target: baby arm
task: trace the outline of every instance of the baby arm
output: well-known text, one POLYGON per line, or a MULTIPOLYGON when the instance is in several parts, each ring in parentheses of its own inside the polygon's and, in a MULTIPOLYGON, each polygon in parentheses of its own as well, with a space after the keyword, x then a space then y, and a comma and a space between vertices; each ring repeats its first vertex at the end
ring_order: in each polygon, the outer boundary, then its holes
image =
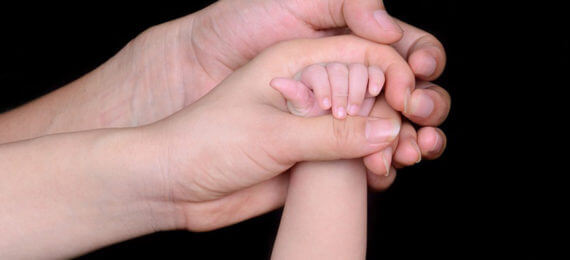
MULTIPOLYGON (((272 255, 272 259, 364 259, 366 252, 366 196, 367 188, 365 167, 360 159, 323 162, 302 162, 292 169, 288 194, 281 222, 272 255)), ((325 65, 314 65, 307 67, 300 75, 300 81, 284 78, 274 79, 270 84, 287 99, 287 104, 291 113, 307 117, 325 114, 331 106, 334 117, 341 119, 348 115, 368 115, 375 101, 375 96, 379 94, 384 83, 384 73, 378 68, 355 64, 348 65, 337 63, 325 65)))

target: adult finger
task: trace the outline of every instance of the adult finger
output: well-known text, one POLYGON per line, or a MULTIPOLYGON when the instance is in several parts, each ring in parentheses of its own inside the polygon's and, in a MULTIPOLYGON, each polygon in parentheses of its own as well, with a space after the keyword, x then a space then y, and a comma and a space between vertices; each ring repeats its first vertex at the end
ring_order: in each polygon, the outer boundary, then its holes
POLYGON ((446 64, 446 56, 444 48, 440 41, 432 35, 418 28, 398 20, 398 23, 404 31, 402 39, 392 45, 403 57, 407 59, 415 75, 422 80, 430 81, 435 79, 440 76, 444 69, 446 64))
POLYGON ((416 131, 412 125, 408 121, 403 121, 399 137, 399 141, 394 153, 393 163, 397 168, 401 168, 405 166, 410 166, 420 162, 422 158, 422 154, 417 141, 417 135, 416 131))
POLYGON ((367 179, 368 185, 371 190, 378 191, 382 191, 388 189, 396 179, 396 170, 394 167, 390 167, 389 174, 387 175, 380 175, 367 171, 367 179))
POLYGON ((383 1, 375 0, 344 0, 342 7, 342 17, 345 21, 347 26, 358 36, 380 43, 393 43, 402 37, 402 30, 396 20, 388 14, 384 7, 383 1))
POLYGON ((361 157, 384 149, 392 143, 396 138, 399 132, 400 126, 400 117, 348 117, 342 120, 335 119, 330 115, 312 118, 303 118, 291 115, 283 119, 284 124, 276 141, 276 147, 288 155, 287 161, 291 162, 325 160, 348 159, 361 157))
POLYGON ((442 123, 447 117, 449 113, 451 105, 451 99, 449 93, 441 87, 429 82, 420 81, 416 83, 416 89, 411 96, 411 101, 408 106, 408 112, 404 112, 404 115, 413 122, 423 126, 436 126, 442 123))
MULTIPOLYGON (((368 155, 363 158, 363 161, 369 172, 373 173, 377 175, 385 175, 390 174, 390 167, 393 155, 393 153, 398 145, 398 140, 394 140, 389 146, 382 150, 368 155)), ((399 117, 398 113, 392 108, 388 105, 384 97, 380 96, 377 100, 371 112, 370 111, 370 116, 377 117, 399 117)))
POLYGON ((264 53, 260 54, 260 60, 266 59, 271 60, 276 64, 289 64, 284 69, 289 71, 283 75, 278 75, 285 77, 293 75, 299 70, 311 64, 320 63, 325 63, 334 61, 346 63, 363 63, 369 66, 376 66, 384 72, 385 80, 385 84, 384 88, 386 99, 391 106, 398 111, 404 111, 410 99, 410 94, 415 87, 415 78, 408 64, 392 47, 378 44, 352 35, 344 35, 325 38, 297 40, 279 44, 264 53))
POLYGON ((430 160, 439 158, 445 150, 447 143, 447 139, 444 133, 440 129, 432 127, 424 127, 418 130, 418 142, 423 158, 430 160))
POLYGON ((347 27, 358 36, 380 43, 389 44, 398 41, 402 36, 402 30, 396 20, 387 13, 382 0, 315 0, 313 1, 283 1, 282 5, 286 7, 297 19, 317 30, 320 32, 331 33, 343 33, 347 27))

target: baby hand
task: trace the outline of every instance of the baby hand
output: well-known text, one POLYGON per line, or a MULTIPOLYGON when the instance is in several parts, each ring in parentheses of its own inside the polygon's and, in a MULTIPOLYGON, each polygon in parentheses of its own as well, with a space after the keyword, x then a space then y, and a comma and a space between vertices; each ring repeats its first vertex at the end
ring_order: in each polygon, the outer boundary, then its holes
POLYGON ((314 64, 309 66, 300 72, 299 76, 299 80, 288 78, 276 78, 271 81, 270 85, 281 93, 287 100, 287 104, 290 112, 298 116, 309 117, 323 115, 332 107, 333 116, 339 119, 343 119, 348 115, 359 115, 363 116, 368 115, 374 103, 375 98, 381 91, 384 85, 385 78, 383 72, 380 68, 373 66, 368 67, 362 64, 347 64, 335 62, 324 65, 320 64, 314 64))

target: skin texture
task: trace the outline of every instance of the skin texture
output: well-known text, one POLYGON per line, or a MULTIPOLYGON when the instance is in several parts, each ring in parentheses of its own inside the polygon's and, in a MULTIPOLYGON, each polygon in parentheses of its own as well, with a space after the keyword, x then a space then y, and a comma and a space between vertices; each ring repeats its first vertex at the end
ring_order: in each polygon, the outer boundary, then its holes
MULTIPOLYGON (((361 160, 340 160, 323 162, 299 162, 290 172, 290 182, 284 211, 272 255, 272 259, 365 259, 366 251, 366 216, 367 198, 366 170, 361 160)), ((287 101, 288 111, 297 116, 312 117, 328 113, 329 106, 319 106, 319 102, 335 93, 343 93, 332 99, 333 111, 340 111, 339 105, 347 111, 353 105, 358 104, 357 111, 350 110, 352 115, 368 116, 375 101, 375 94, 364 98, 368 92, 378 93, 369 89, 381 89, 385 83, 378 78, 384 79, 384 74, 378 66, 369 68, 362 64, 333 63, 324 65, 318 64, 308 66, 300 74, 300 81, 284 78, 273 79, 270 85, 282 94, 287 101)), ((338 119, 344 119, 347 114, 333 114, 338 119)))
MULTIPOLYGON (((0 131, 0 143, 21 140, 49 134, 112 127, 140 126, 158 121, 191 104, 207 93, 231 73, 268 47, 278 42, 298 38, 319 38, 346 32, 345 25, 361 37, 384 43, 400 40, 393 45, 408 62, 418 78, 422 80, 432 80, 441 74, 445 65, 445 53, 439 41, 427 33, 396 20, 404 35, 391 29, 385 33, 370 14, 383 7, 381 1, 371 0, 324 0, 312 1, 239 0, 218 2, 199 12, 149 29, 131 42, 114 57, 99 68, 74 82, 22 107, 0 115, 0 120, 4 126, 0 131), (423 75, 425 64, 434 64, 429 60, 435 60, 436 68, 431 76, 423 75)), ((406 113, 418 125, 431 127, 440 124, 448 113, 450 100, 446 90, 429 83, 427 90, 434 103, 434 112, 427 118, 414 118, 406 113)), ((389 95, 388 102, 401 112, 407 93, 403 87, 389 95)), ((364 162, 371 171, 379 175, 385 175, 384 160, 370 159, 364 162)), ((439 129, 417 137, 445 140, 445 136, 439 129)), ((415 147, 427 141, 407 139, 402 142, 406 147, 415 147)), ((422 154, 441 154, 445 148, 441 146, 431 150, 421 150, 422 154)), ((416 154, 399 163, 408 166, 405 162, 416 159, 420 156, 416 154)), ((371 186, 377 190, 383 187, 371 186)), ((413 132, 415 128, 406 128, 413 132)), ((406 136, 418 136, 414 133, 406 136)), ((383 157, 379 153, 375 158, 383 157)))
POLYGON ((367 139, 366 127, 358 116, 332 121, 326 116, 314 118, 285 117, 277 120, 273 117, 276 108, 281 112, 287 112, 287 106, 280 94, 268 86, 274 77, 292 77, 298 71, 311 64, 337 60, 347 63, 364 63, 371 64, 386 70, 386 88, 405 83, 404 77, 414 80, 407 64, 392 48, 372 43, 353 36, 344 36, 312 40, 300 40, 274 46, 234 73, 212 92, 191 106, 175 115, 148 128, 152 133, 162 136, 161 143, 170 145, 168 149, 174 151, 187 151, 182 153, 171 153, 173 157, 168 158, 168 179, 176 180, 171 188, 172 198, 189 209, 188 217, 189 229, 209 229, 243 220, 241 214, 249 217, 252 209, 266 211, 282 205, 285 194, 275 197, 276 192, 251 192, 246 198, 256 200, 255 204, 232 200, 234 192, 271 179, 297 162, 330 159, 340 159, 357 154, 365 155, 392 144, 398 133, 401 118, 386 110, 387 106, 372 112, 370 116, 391 119, 378 121, 384 131, 368 133, 373 136, 387 134, 377 145, 361 143, 367 139), (208 205, 227 210, 223 215, 230 219, 214 218, 221 223, 201 224, 194 216, 203 215, 191 211, 208 205), (269 100, 264 106, 249 106, 246 102, 269 100), (229 149, 236 146, 240 150, 246 150, 248 154, 228 153, 229 149), (226 154, 224 161, 211 161, 212 156, 226 154), (226 131, 246 134, 238 139, 226 131), (255 167, 243 164, 255 157, 255 167), (249 131, 251 125, 264 128, 249 131), (220 204, 238 203, 239 207, 220 204), (335 136, 333 144, 327 132, 335 136), (189 138, 194 135, 204 137, 199 139, 189 138), (187 172, 192 172, 193 179, 188 178, 187 172), (266 140, 259 133, 267 133, 266 140), (214 146, 209 140, 217 140, 214 146), (340 155, 332 151, 342 150, 340 155), (286 68, 279 64, 290 64, 286 68), (192 145, 195 149, 185 150, 192 145), (209 122, 203 125, 195 122, 209 122), (208 128, 215 124, 217 128, 208 128), (237 118, 231 121, 227 118, 237 118))
POLYGON ((272 253, 272 259, 365 259, 366 251, 366 217, 367 207, 366 170, 361 160, 340 160, 331 162, 309 162, 296 165, 291 171, 290 185, 286 202, 278 233, 272 253))
MULTIPOLYGON (((387 145, 381 141, 369 142, 366 133, 368 125, 400 126, 400 118, 370 119, 353 117, 339 122, 327 117, 301 119, 285 114, 286 107, 276 92, 267 92, 269 80, 274 77, 291 77, 290 71, 297 71, 309 64, 336 60, 334 49, 313 57, 307 51, 318 53, 326 46, 343 46, 346 42, 320 42, 305 51, 307 42, 279 45, 265 52, 253 62, 248 61, 270 45, 287 39, 324 37, 346 32, 342 27, 348 24, 355 33, 366 38, 380 37, 383 32, 366 32, 371 27, 357 21, 366 12, 373 12, 369 1, 314 1, 223 1, 195 14, 148 29, 102 66, 74 82, 24 106, 0 115, 0 159, 2 180, 0 190, 0 211, 11 214, 0 214, 0 234, 11 239, 0 239, 2 258, 52 256, 56 258, 70 257, 106 245, 151 232, 174 229, 210 230, 261 214, 282 205, 289 177, 282 173, 298 161, 353 158, 377 152, 387 145), (242 151, 263 141, 273 141, 271 149, 261 146, 255 151, 265 155, 275 168, 261 165, 242 151), (228 156, 205 158, 191 151, 207 151, 216 142, 226 145, 211 151, 228 156), (251 78, 259 78, 259 71, 264 71, 263 81, 250 84, 251 78), (292 65, 288 68, 275 68, 275 61, 292 65), (255 15, 244 16, 234 10, 248 10, 255 15), (241 98, 240 91, 257 94, 241 98), (190 125, 199 126, 195 131, 186 131, 190 125), (314 133, 298 140, 300 133, 314 133), (312 59, 289 60, 298 56, 312 59), (272 68, 266 72, 259 64, 272 68), (266 133, 264 140, 256 134, 266 133), (53 232, 61 235, 54 239, 53 232)), ((432 81, 444 69, 445 57, 441 45, 433 36, 403 23, 398 23, 404 31, 403 39, 393 45, 408 62, 418 78, 432 81), (418 74, 427 56, 436 60, 436 70, 430 77, 418 74)), ((418 143, 423 154, 435 159, 444 151, 445 137, 440 130, 431 127, 419 129, 418 139, 398 137, 398 143, 418 143)), ((409 118, 419 125, 437 125, 444 119, 449 108, 449 96, 439 87, 424 83, 434 102, 434 111, 426 118, 409 118)), ((386 189, 396 177, 371 174, 375 168, 384 169, 382 162, 370 156, 368 182, 376 189, 386 189)), ((374 43, 347 37, 359 47, 355 60, 340 60, 349 63, 362 63, 374 43)), ((371 116, 382 117, 382 110, 373 110, 371 116)), ((415 133, 415 129, 404 127, 405 120, 400 129, 415 133)), ((405 91, 399 102, 407 100, 405 91)))
POLYGON ((391 55, 398 58, 393 49, 351 36, 314 40, 301 40, 280 44, 269 49, 226 79, 213 91, 187 108, 166 119, 147 126, 86 131, 53 135, 0 145, 1 183, 0 192, 0 212, 11 212, 0 216, 2 235, 12 239, 0 239, 1 258, 38 257, 47 253, 56 258, 70 257, 106 245, 159 230, 184 229, 199 231, 210 230, 232 224, 282 206, 285 198, 288 184, 288 176, 282 173, 300 161, 358 158, 384 148, 396 139, 400 125, 399 115, 387 105, 375 107, 370 114, 374 118, 352 117, 340 121, 328 116, 313 118, 302 118, 289 114, 284 101, 278 92, 269 87, 270 79, 277 77, 292 77, 294 72, 310 64, 336 60, 348 63, 370 63, 379 67, 392 66, 395 74, 386 73, 387 81, 399 71, 407 71, 407 64, 402 60, 396 63, 385 63, 379 58, 391 55), (352 46, 345 50, 356 55, 343 59, 338 51, 339 46, 352 46), (60 232, 61 236, 53 237, 54 228, 60 232), (287 68, 278 64, 292 64, 287 68))

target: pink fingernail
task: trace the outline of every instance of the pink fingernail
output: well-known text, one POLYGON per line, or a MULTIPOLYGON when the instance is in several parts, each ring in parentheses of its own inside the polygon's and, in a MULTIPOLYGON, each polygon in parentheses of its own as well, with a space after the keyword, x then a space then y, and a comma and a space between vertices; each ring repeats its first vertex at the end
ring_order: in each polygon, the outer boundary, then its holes
POLYGON ((370 87, 370 94, 374 96, 378 95, 379 93, 379 86, 375 84, 372 84, 370 87))
POLYGON ((365 136, 368 141, 372 144, 379 144, 387 142, 393 141, 399 133, 400 129, 400 122, 395 120, 376 118, 369 118, 366 124, 365 131, 365 136))
POLYGON ((344 108, 345 107, 337 107, 336 112, 337 118, 342 119, 345 117, 346 117, 346 112, 344 108))
POLYGON ((324 109, 326 109, 330 108, 331 104, 330 100, 328 98, 324 98, 322 101, 322 106, 323 104, 324 109))
POLYGON ((435 59, 435 58, 430 55, 425 59, 423 60, 423 64, 421 67, 416 73, 423 76, 428 77, 434 74, 436 69, 437 63, 435 59))
POLYGON ((349 113, 349 114, 354 115, 356 115, 358 112, 358 105, 353 105, 355 104, 351 105, 350 104, 349 113))
POLYGON ((434 107, 434 103, 429 95, 428 95, 421 90, 416 90, 412 96, 411 100, 410 109, 410 114, 421 118, 427 118, 433 111, 434 107))
POLYGON ((401 28, 388 13, 384 10, 378 10, 373 13, 374 17, 378 23, 382 28, 383 29, 387 31, 391 31, 401 33, 404 31, 401 28))
POLYGON ((430 148, 430 152, 434 153, 439 152, 440 148, 441 150, 442 142, 441 138, 442 139, 439 135, 440 134, 436 134, 434 143, 431 149, 430 148))

